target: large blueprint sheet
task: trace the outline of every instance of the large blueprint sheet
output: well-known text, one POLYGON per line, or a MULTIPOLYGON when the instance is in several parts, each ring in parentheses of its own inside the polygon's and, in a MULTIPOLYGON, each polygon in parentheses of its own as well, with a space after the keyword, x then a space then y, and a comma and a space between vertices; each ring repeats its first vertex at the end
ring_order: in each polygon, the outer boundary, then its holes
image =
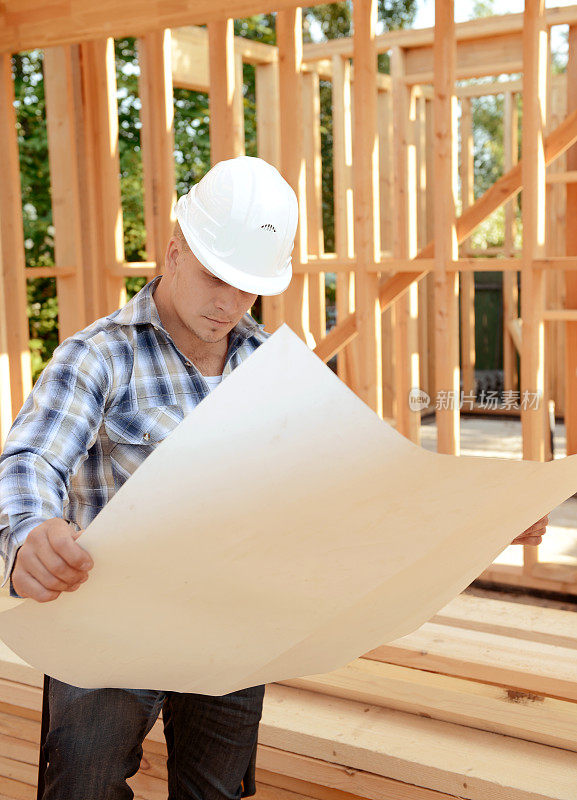
POLYGON ((381 644, 415 630, 468 585, 520 533, 577 490, 577 455, 547 463, 441 455, 420 449, 383 421, 337 378, 285 324, 176 427, 111 500, 78 540, 92 555, 95 565, 86 584, 45 604, 26 599, 0 614, 0 638, 27 662, 57 679, 82 687, 148 688, 219 695, 249 686, 332 671, 381 644))

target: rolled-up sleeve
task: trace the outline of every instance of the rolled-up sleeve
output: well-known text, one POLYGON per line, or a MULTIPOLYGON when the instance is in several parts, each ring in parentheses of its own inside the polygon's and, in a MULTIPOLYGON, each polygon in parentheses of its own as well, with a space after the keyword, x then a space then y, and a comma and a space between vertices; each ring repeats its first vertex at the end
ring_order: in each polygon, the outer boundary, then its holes
MULTIPOLYGON (((96 346, 88 341, 71 337, 57 347, 51 360, 41 374, 10 429, 0 460, 0 552, 5 564, 3 587, 11 574, 17 552, 31 530, 45 520, 62 516, 70 480, 83 462, 96 438, 102 421, 110 384, 110 377, 106 358, 96 346)), ((19 597, 14 591, 10 581, 10 595, 19 597)))

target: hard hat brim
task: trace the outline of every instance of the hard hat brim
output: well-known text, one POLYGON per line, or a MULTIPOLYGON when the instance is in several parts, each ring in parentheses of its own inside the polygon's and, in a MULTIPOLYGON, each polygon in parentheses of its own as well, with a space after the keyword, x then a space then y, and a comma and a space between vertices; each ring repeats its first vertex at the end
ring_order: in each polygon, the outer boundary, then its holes
POLYGON ((180 198, 176 205, 175 211, 184 237, 193 254, 207 270, 226 283, 248 293, 266 296, 271 296, 280 294, 286 290, 292 278, 292 261, 289 257, 287 267, 278 275, 269 277, 248 274, 233 267, 205 248, 196 238, 193 232, 189 229, 179 213, 180 198))

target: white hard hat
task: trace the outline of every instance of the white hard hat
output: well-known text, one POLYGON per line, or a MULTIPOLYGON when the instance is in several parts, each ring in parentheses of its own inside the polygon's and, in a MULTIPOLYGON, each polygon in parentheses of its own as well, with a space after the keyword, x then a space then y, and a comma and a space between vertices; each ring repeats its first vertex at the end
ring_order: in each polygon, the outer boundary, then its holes
POLYGON ((175 212, 183 234, 191 250, 204 267, 225 282, 247 292, 264 295, 278 295, 287 288, 292 276, 292 264, 291 257, 298 220, 298 203, 294 190, 272 165, 260 158, 244 156, 223 160, 214 165, 197 184, 177 201, 175 212))

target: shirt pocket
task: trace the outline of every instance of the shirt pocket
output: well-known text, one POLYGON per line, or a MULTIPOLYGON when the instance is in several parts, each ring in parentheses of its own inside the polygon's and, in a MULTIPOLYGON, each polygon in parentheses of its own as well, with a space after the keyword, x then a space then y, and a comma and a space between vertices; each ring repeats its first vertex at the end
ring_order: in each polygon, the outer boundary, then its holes
POLYGON ((162 441, 174 430, 184 417, 184 410, 178 405, 158 405, 160 406, 140 407, 135 410, 119 412, 113 410, 106 415, 103 421, 108 440, 108 451, 114 485, 116 491, 155 448, 162 441))
POLYGON ((184 410, 178 405, 162 405, 160 406, 142 407, 126 412, 110 412, 104 419, 104 426, 108 436, 113 444, 136 445, 154 445, 165 439, 182 420, 184 416, 184 410))

